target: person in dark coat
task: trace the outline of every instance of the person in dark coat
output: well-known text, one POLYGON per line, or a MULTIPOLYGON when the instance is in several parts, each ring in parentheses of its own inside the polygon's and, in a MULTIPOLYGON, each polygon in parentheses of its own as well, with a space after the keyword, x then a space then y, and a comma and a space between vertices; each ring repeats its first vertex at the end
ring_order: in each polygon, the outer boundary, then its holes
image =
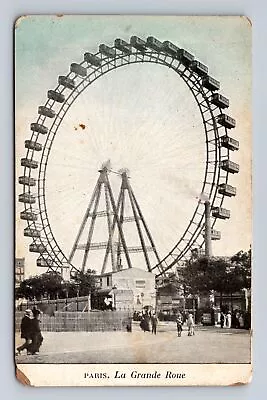
POLYGON ((154 333, 156 336, 157 330, 158 319, 156 314, 153 314, 151 317, 152 335, 154 333))
POLYGON ((29 347, 29 351, 32 355, 33 354, 39 353, 40 346, 41 346, 43 341, 43 337, 41 333, 40 324, 40 316, 41 312, 35 306, 32 311, 33 315, 32 326, 32 342, 29 347))
POLYGON ((140 327, 144 332, 149 331, 150 331, 149 324, 149 317, 145 315, 143 315, 141 319, 140 326, 140 327))
POLYGON ((177 328, 177 333, 178 337, 181 337, 182 332, 183 328, 183 320, 182 315, 179 314, 176 320, 177 328))
POLYGON ((33 326, 32 322, 33 320, 33 316, 32 311, 29 309, 25 311, 25 314, 21 322, 21 338, 25 339, 25 343, 17 348, 18 355, 19 353, 25 349, 27 350, 27 354, 31 353, 30 352, 30 348, 32 341, 33 326))
POLYGON ((140 328, 145 332, 145 320, 143 315, 141 318, 140 324, 140 328))
POLYGON ((220 315, 220 324, 221 328, 224 328, 225 320, 225 316, 223 312, 221 312, 220 315))

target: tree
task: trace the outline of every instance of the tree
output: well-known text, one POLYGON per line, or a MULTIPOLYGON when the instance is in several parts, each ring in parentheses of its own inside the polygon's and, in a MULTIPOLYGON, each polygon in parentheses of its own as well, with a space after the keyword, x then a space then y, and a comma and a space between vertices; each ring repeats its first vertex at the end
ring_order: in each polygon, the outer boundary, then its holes
POLYGON ((230 259, 222 258, 209 258, 203 257, 193 260, 188 261, 187 265, 181 273, 182 284, 186 295, 186 293, 196 294, 207 293, 213 290, 220 294, 220 306, 222 306, 222 296, 224 292, 232 296, 232 293, 240 291, 241 289, 250 287, 251 266, 250 253, 248 252, 239 252, 230 259))
POLYGON ((251 269, 251 249, 250 249, 246 252, 241 250, 233 256, 231 257, 231 261, 235 264, 242 265, 244 268, 251 269))
POLYGON ((15 294, 17 298, 25 298, 31 300, 35 298, 38 300, 41 299, 42 296, 49 295, 51 298, 56 297, 56 293, 60 290, 62 282, 62 277, 58 274, 53 272, 49 272, 40 275, 31 277, 21 282, 20 286, 16 290, 15 294))
POLYGON ((174 273, 170 273, 164 280, 161 286, 158 287, 158 294, 163 295, 174 295, 178 293, 181 287, 181 285, 179 279, 174 273))
POLYGON ((80 296, 87 296, 90 294, 88 293, 93 293, 96 291, 97 283, 97 278, 94 270, 88 269, 85 273, 81 272, 78 273, 73 279, 73 283, 78 291, 80 296))
POLYGON ((59 274, 53 272, 49 272, 36 276, 31 277, 21 282, 20 286, 16 289, 15 294, 16 298, 25 298, 31 300, 35 299, 40 300, 44 296, 49 297, 50 299, 70 297, 75 297, 78 295, 85 296, 96 291, 97 279, 95 275, 95 271, 89 269, 89 270, 84 273, 80 272, 70 281, 64 282, 59 274))
POLYGON ((198 295, 201 293, 210 291, 210 284, 211 278, 213 274, 213 271, 209 262, 208 258, 204 257, 201 257, 196 260, 189 260, 185 268, 180 270, 180 276, 181 284, 183 288, 184 295, 192 294, 194 295, 198 295))
POLYGON ((251 287, 251 250, 250 248, 247 252, 241 251, 240 251, 233 256, 231 258, 231 262, 233 265, 233 273, 234 273, 239 276, 242 282, 242 288, 250 289, 251 287))
POLYGON ((65 282, 62 282, 60 290, 58 294, 58 297, 61 298, 72 298, 76 296, 77 294, 77 287, 74 282, 67 281, 63 281, 65 282))

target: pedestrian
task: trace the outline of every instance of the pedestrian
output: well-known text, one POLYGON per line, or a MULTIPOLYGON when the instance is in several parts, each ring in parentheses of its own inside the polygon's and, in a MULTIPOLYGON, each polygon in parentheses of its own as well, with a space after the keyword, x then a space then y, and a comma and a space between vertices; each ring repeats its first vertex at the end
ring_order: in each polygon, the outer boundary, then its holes
POLYGON ((32 325, 33 315, 31 309, 27 309, 21 322, 21 338, 25 339, 25 343, 17 348, 17 353, 19 354, 25 349, 27 350, 27 354, 31 354, 30 351, 30 346, 32 342, 33 323, 32 325))
POLYGON ((188 332, 188 336, 190 336, 195 335, 194 328, 194 324, 193 315, 190 313, 188 316, 187 320, 188 332))
POLYGON ((239 326, 242 330, 244 327, 244 319, 242 314, 240 314, 239 319, 239 326))
POLYGON ((246 311, 244 315, 244 329, 250 329, 251 325, 251 313, 248 311, 246 311))
POLYGON ((223 312, 221 310, 220 317, 220 324, 221 328, 224 328, 225 320, 225 316, 223 312))
POLYGON ((231 322, 232 318, 231 313, 229 310, 226 316, 226 328, 231 328, 232 323, 231 322))
POLYGON ((241 314, 239 313, 241 312, 237 312, 236 315, 236 328, 239 329, 240 327, 239 319, 241 314))
POLYGON ((238 314, 236 310, 234 310, 232 316, 232 320, 231 322, 232 328, 238 328, 238 319, 237 314, 238 314))
POLYGON ((181 335, 183 328, 182 330, 183 324, 183 319, 181 315, 182 314, 179 314, 176 321, 177 327, 177 331, 178 337, 181 337, 181 335))
POLYGON ((35 306, 32 311, 33 315, 32 326, 32 342, 30 346, 29 347, 29 351, 33 354, 39 353, 40 346, 41 346, 43 341, 43 337, 41 333, 40 324, 40 316, 41 312, 35 306))
POLYGON ((152 331, 152 335, 154 332, 155 336, 157 332, 157 328, 158 320, 157 315, 154 313, 151 317, 151 323, 152 331))
POLYGON ((144 332, 149 331, 150 331, 148 319, 147 317, 143 315, 141 319, 140 326, 140 327, 144 332))
POLYGON ((148 313, 146 312, 144 315, 145 323, 145 327, 146 331, 150 332, 150 318, 148 313))

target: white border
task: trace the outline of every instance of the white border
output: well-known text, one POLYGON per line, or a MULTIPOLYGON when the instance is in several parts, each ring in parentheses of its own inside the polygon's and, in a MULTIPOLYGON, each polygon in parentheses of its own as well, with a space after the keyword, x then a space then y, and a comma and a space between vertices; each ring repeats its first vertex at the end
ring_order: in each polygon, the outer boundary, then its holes
POLYGON ((96 396, 100 398, 125 398, 129 400, 138 396, 151 396, 155 399, 168 397, 169 399, 176 398, 178 393, 170 388, 151 388, 147 389, 133 388, 100 389, 80 390, 76 388, 64 388, 53 390, 45 388, 32 390, 19 384, 14 378, 12 317, 13 309, 13 300, 11 294, 13 290, 13 190, 13 173, 14 167, 13 152, 12 61, 13 55, 12 36, 13 22, 19 15, 32 14, 74 13, 107 14, 179 14, 189 15, 203 14, 246 15, 252 19, 253 25, 253 129, 254 159, 253 163, 254 201, 254 242, 253 246, 254 262, 254 327, 255 331, 254 346, 254 376, 251 384, 243 387, 207 388, 188 388, 179 393, 184 398, 208 398, 225 399, 232 395, 241 399, 251 399, 258 398, 266 392, 265 379, 266 327, 267 323, 265 302, 266 282, 267 275, 265 266, 266 262, 266 213, 267 195, 265 171, 266 167, 265 149, 267 144, 265 124, 267 79, 266 72, 266 38, 267 34, 266 21, 267 9, 265 0, 235 1, 226 0, 222 1, 212 0, 208 1, 142 0, 129 1, 103 0, 77 0, 73 1, 47 0, 43 2, 32 0, 16 0, 2 5, 2 15, 0 27, 1 51, 0 75, 2 78, 0 95, 1 101, 1 127, 0 168, 2 188, 0 197, 1 205, 1 227, 0 234, 2 271, 1 300, 1 345, 1 386, 2 396, 6 394, 8 398, 33 399, 52 399, 59 395, 65 398, 96 396))

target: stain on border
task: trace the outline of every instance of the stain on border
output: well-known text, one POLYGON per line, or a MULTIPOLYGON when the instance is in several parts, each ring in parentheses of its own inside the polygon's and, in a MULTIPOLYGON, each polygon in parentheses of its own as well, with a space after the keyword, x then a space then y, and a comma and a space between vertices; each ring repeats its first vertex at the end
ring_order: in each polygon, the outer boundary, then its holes
POLYGON ((22 384, 26 386, 32 386, 30 381, 26 375, 16 366, 16 372, 15 372, 17 380, 22 384))

